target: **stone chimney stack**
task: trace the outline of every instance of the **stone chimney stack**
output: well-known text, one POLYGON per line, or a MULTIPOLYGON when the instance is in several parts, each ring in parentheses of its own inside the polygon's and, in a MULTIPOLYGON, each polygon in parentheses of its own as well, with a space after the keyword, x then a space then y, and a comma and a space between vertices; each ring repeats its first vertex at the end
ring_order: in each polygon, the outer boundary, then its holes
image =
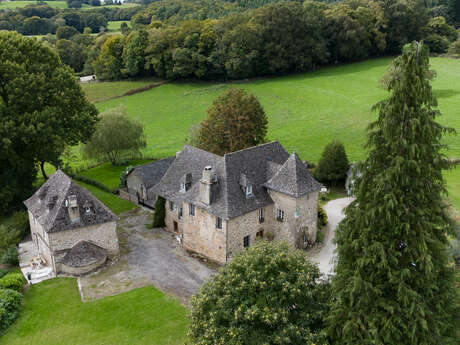
POLYGON ((206 166, 203 171, 202 175, 202 179, 200 181, 200 186, 199 190, 200 198, 201 202, 202 202, 207 205, 210 205, 212 201, 212 185, 216 183, 217 183, 217 176, 212 166, 206 166))
POLYGON ((68 209, 69 216, 71 221, 73 222, 77 222, 80 218, 80 216, 78 204, 77 200, 76 195, 69 195, 69 196, 66 201, 66 206, 68 209))

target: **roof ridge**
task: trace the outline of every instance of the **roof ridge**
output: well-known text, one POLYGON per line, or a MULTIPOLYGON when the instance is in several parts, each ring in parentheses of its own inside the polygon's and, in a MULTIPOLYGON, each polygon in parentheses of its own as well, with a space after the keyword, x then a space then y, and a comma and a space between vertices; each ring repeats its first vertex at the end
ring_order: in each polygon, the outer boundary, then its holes
POLYGON ((195 146, 185 144, 182 149, 182 150, 178 152, 180 153, 186 148, 190 149, 195 150, 201 151, 211 155, 213 155, 217 157, 222 158, 223 156, 218 155, 209 151, 204 150, 195 146))

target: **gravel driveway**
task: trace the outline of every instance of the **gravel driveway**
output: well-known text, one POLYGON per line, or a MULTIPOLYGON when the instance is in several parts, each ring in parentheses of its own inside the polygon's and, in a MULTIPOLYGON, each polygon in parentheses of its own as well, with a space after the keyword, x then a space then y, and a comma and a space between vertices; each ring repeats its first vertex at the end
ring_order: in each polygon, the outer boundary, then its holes
POLYGON ((344 217, 343 209, 351 203, 355 199, 348 197, 346 198, 342 198, 330 201, 323 207, 327 214, 328 218, 328 224, 324 230, 324 235, 323 244, 320 249, 309 254, 309 258, 314 262, 318 264, 321 273, 328 275, 333 274, 335 253, 336 246, 333 242, 335 235, 335 231, 337 226, 344 217))

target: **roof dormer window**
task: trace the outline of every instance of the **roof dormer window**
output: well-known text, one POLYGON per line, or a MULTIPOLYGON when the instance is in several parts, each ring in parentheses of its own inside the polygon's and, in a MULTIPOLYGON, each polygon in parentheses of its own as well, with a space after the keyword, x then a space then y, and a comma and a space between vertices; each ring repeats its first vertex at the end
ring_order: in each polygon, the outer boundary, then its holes
POLYGON ((253 195, 252 184, 248 184, 246 187, 246 197, 249 197, 253 195))
POLYGON ((89 207, 85 207, 85 212, 86 214, 90 214, 91 212, 91 208, 89 207))
POLYGON ((186 184, 185 183, 181 183, 180 186, 180 190, 181 192, 185 192, 186 190, 186 184))

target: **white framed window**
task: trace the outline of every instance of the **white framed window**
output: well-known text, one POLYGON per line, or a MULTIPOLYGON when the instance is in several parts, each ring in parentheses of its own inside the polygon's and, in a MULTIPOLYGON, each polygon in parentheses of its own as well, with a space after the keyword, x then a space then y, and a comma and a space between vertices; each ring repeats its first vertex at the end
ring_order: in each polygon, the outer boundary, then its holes
POLYGON ((216 228, 218 229, 222 229, 222 219, 220 217, 216 217, 216 228))
POLYGON ((178 210, 178 218, 181 219, 183 218, 183 207, 180 207, 178 210))
POLYGON ((258 220, 259 218, 259 223, 263 223, 264 221, 264 208, 260 208, 262 209, 259 209, 259 215, 258 220))
POLYGON ((189 204, 189 215, 194 216, 195 216, 195 205, 193 204, 189 204))
POLYGON ((284 220, 284 211, 280 209, 277 209, 277 220, 281 222, 285 221, 284 220))
POLYGON ((253 195, 252 184, 248 184, 246 187, 246 197, 249 197, 253 195))
POLYGON ((180 190, 181 192, 185 192, 186 190, 186 184, 185 183, 181 183, 180 186, 180 190))

